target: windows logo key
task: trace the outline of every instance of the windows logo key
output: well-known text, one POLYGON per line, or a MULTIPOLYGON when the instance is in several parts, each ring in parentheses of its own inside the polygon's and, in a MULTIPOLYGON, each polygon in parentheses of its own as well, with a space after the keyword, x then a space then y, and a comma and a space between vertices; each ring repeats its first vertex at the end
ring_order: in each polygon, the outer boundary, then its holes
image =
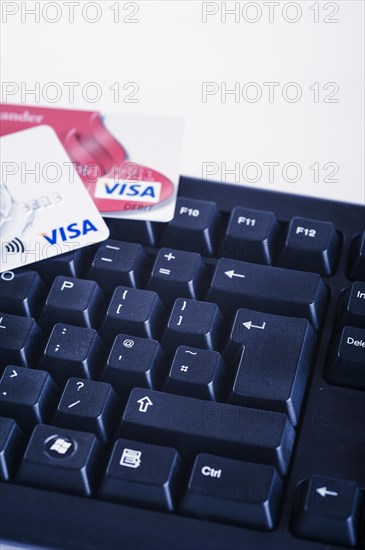
POLYGON ((74 452, 75 447, 71 439, 64 437, 54 436, 46 441, 46 453, 53 458, 62 458, 70 456, 74 452))

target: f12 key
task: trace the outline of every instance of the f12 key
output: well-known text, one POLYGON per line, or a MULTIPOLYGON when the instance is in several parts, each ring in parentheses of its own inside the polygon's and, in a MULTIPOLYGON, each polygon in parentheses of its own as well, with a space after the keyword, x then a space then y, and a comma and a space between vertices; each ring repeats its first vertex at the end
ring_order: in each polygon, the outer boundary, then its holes
POLYGON ((333 274, 337 257, 339 245, 339 238, 337 233, 333 224, 329 222, 295 217, 291 221, 285 243, 285 247, 280 260, 280 266, 318 273, 324 276, 329 276, 333 274))

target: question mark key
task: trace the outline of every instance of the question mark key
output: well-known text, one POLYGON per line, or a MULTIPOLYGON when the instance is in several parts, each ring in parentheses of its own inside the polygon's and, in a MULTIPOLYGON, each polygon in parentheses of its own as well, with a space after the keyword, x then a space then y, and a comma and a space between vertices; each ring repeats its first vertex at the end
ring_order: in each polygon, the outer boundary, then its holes
POLYGON ((121 417, 122 405, 116 393, 110 384, 103 382, 92 381, 73 377, 68 380, 64 389, 53 420, 53 424, 57 426, 94 433, 100 439, 102 443, 106 444, 114 431, 121 417))

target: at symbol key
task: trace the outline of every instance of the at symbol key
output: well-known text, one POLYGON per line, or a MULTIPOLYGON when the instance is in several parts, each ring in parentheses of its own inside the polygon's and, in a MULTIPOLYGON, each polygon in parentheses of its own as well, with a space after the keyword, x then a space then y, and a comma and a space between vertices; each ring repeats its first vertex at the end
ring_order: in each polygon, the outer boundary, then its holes
POLYGON ((152 389, 158 388, 165 374, 165 369, 166 359, 158 341, 146 338, 132 337, 125 334, 119 334, 116 338, 114 342, 101 378, 102 380, 111 384, 115 390, 123 399, 127 399, 131 390, 135 387, 144 387, 152 389))

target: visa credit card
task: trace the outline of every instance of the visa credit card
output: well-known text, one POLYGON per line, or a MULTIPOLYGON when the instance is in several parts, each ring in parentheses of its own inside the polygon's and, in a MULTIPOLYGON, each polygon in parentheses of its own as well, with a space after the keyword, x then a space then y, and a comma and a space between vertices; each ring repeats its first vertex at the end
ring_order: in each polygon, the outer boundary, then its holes
POLYGON ((106 217, 137 219, 166 222, 171 220, 174 214, 179 178, 179 160, 182 141, 182 121, 177 118, 136 115, 113 114, 103 116, 97 112, 47 108, 2 104, 0 108, 1 124, 1 134, 5 135, 46 123, 55 130, 76 170, 99 210, 106 217))
POLYGON ((0 138, 1 159, 0 206, 0 272, 8 271, 89 245, 100 242, 108 238, 109 230, 81 180, 56 134, 50 126, 41 126, 17 132, 0 138))

